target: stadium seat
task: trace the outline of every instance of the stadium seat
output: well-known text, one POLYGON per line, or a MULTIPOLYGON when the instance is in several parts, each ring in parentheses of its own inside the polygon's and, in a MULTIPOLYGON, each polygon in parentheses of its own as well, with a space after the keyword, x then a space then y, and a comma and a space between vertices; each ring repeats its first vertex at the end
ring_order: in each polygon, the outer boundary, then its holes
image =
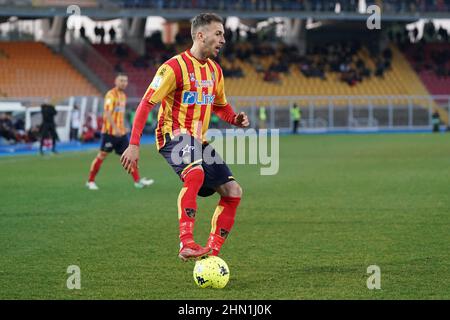
POLYGON ((51 51, 45 44, 37 42, 0 42, 0 50, 7 55, 0 58, 0 85, 3 95, 9 97, 62 97, 82 95, 99 95, 98 90, 78 73, 63 57, 51 51))

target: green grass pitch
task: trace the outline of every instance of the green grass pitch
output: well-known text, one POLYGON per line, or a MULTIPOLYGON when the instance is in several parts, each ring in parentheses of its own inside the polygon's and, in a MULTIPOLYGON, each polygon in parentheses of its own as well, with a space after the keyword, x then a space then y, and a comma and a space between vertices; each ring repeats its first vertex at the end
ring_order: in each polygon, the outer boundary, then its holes
MULTIPOLYGON (((285 136, 280 138, 280 170, 276 176, 261 176, 258 165, 230 165, 245 193, 237 214, 235 226, 220 256, 230 265, 231 275, 229 285, 223 290, 200 289, 195 286, 192 275, 193 263, 182 263, 177 257, 179 247, 176 200, 181 185, 177 177, 152 145, 143 146, 140 163, 141 175, 154 178, 157 182, 148 189, 136 190, 115 155, 107 159, 98 176, 99 192, 89 191, 84 187, 90 164, 96 152, 66 153, 55 156, 0 157, 0 299, 450 299, 450 257, 450 134, 394 134, 387 135, 285 136), (81 290, 69 290, 66 286, 68 265, 78 265, 81 270, 81 290), (381 290, 369 290, 366 285, 369 265, 378 265, 381 270, 381 290)), ((199 198, 195 238, 200 244, 205 244, 218 197, 199 198)))

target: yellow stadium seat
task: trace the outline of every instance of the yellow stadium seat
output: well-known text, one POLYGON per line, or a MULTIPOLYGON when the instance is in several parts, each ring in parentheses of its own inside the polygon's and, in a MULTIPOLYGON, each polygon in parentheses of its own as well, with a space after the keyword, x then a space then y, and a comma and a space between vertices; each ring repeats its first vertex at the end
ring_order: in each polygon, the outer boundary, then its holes
POLYGON ((42 43, 34 42, 0 42, 0 50, 6 53, 8 58, 0 59, 0 68, 2 71, 0 78, 0 85, 3 93, 10 97, 64 97, 76 95, 99 95, 98 90, 78 73, 63 57, 53 53, 49 48, 42 43))

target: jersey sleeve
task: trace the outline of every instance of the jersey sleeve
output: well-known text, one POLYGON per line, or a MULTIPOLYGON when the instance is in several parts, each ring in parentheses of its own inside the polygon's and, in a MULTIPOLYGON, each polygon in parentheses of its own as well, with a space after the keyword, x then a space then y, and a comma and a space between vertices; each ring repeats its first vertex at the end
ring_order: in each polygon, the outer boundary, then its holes
POLYGON ((105 95, 104 102, 104 111, 111 111, 114 109, 115 99, 114 95, 110 92, 109 92, 105 95))
POLYGON ((163 100, 167 95, 176 89, 176 79, 175 74, 172 68, 168 64, 163 64, 157 71, 143 98, 152 105, 156 104, 163 100))
POLYGON ((225 88, 224 79, 223 75, 222 70, 218 64, 216 64, 219 73, 218 77, 218 81, 216 93, 214 103, 215 106, 225 106, 228 104, 225 93, 225 88))

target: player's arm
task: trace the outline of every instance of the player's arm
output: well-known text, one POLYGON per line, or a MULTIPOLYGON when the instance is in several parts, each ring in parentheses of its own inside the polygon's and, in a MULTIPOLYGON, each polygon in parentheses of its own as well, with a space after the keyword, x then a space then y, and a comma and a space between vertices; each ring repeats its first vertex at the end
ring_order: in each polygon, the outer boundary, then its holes
POLYGON ((217 87, 216 96, 212 111, 222 120, 235 126, 241 127, 246 127, 250 125, 247 115, 243 112, 236 114, 231 106, 227 101, 224 88, 224 80, 221 68, 219 70, 219 79, 217 87))
POLYGON ((130 173, 137 164, 139 157, 139 146, 142 133, 148 118, 149 114, 155 105, 160 102, 169 94, 176 89, 176 80, 174 72, 170 66, 163 64, 158 70, 156 74, 148 88, 137 109, 132 128, 129 147, 126 149, 121 158, 121 162, 124 169, 130 173))

